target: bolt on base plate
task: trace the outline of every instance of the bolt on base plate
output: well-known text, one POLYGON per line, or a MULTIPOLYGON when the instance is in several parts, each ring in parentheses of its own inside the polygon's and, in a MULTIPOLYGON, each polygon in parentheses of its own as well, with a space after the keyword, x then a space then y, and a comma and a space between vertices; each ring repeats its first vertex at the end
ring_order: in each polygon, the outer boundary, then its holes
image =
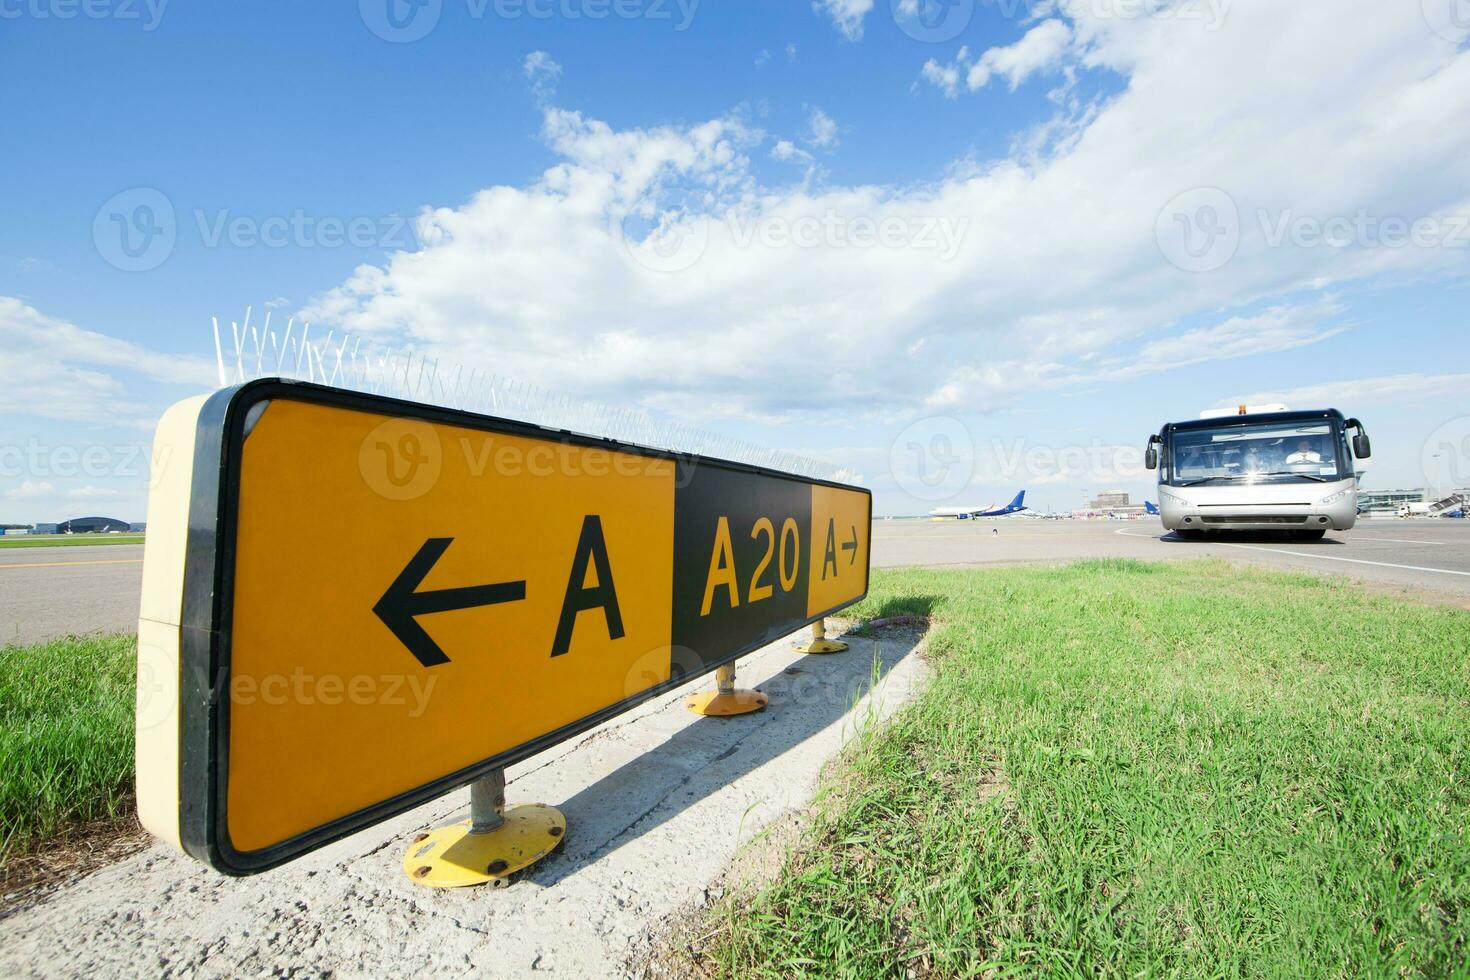
POLYGON ((685 706, 689 711, 706 716, 733 716, 761 710, 768 704, 768 696, 762 692, 749 690, 737 690, 726 692, 712 690, 699 692, 685 698, 685 706))
POLYGON ((805 654, 833 654, 846 651, 850 648, 846 642, 826 639, 825 620, 820 620, 812 625, 812 639, 807 645, 795 647, 797 652, 805 654))
POLYGON ((556 808, 543 804, 523 804, 505 808, 502 825, 488 832, 471 834, 471 821, 467 819, 420 834, 409 848, 403 862, 404 871, 413 883, 430 887, 447 888, 489 884, 493 887, 505 887, 514 873, 532 865, 559 847, 566 835, 566 818, 556 808))
POLYGON ((850 648, 846 642, 823 639, 813 639, 810 643, 796 648, 797 652, 808 654, 832 654, 846 651, 850 648))

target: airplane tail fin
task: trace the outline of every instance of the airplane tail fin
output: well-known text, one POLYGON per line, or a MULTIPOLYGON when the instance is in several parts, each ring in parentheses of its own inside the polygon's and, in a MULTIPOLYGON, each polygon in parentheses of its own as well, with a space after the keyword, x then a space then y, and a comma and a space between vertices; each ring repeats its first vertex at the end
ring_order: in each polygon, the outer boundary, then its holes
POLYGON ((1145 507, 1147 515, 1159 515, 1160 511, 1157 505, 1150 501, 1145 501, 1145 507))
POLYGON ((1016 496, 1009 505, 1008 509, 1017 510, 1024 508, 1024 499, 1026 491, 1022 489, 1016 496))

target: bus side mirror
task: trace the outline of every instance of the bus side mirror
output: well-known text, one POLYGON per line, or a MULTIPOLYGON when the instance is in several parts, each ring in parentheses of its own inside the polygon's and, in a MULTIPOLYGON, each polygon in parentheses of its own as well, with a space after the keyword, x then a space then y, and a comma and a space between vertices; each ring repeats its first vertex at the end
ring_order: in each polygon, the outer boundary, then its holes
POLYGON ((1156 470, 1158 466, 1158 452, 1152 445, 1146 450, 1145 459, 1145 467, 1149 470, 1156 470))
POLYGON ((1353 439, 1353 448, 1355 456, 1359 459, 1365 459, 1370 458, 1372 453, 1370 440, 1367 434, 1360 429, 1353 439))

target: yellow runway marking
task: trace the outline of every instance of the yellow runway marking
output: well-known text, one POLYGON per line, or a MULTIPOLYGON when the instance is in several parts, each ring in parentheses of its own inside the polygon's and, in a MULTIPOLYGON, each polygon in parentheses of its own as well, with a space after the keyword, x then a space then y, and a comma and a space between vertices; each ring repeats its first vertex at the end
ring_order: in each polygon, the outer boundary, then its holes
POLYGON ((16 569, 97 565, 130 564, 141 564, 143 559, 120 560, 102 560, 9 564, 0 563, 0 570, 7 569, 16 569))

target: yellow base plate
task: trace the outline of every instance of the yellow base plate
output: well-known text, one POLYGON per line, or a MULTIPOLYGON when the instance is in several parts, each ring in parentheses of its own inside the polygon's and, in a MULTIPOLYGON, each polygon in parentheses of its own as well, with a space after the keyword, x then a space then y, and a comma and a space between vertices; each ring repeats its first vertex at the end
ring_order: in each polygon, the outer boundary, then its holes
POLYGON ((758 691, 746 690, 737 690, 728 694, 723 694, 717 691, 704 691, 688 696, 685 700, 685 708, 695 713, 710 716, 730 716, 748 713, 763 709, 768 703, 768 696, 758 691))
POLYGON ((405 854, 403 868, 412 882, 430 887, 448 888, 487 884, 503 888, 514 873, 535 863, 557 848, 565 837, 566 820, 559 810, 543 804, 524 804, 505 808, 503 825, 488 833, 471 835, 469 819, 420 834, 405 854))
POLYGON ((850 648, 845 642, 826 639, 810 641, 807 645, 796 647, 797 652, 808 654, 832 654, 846 651, 850 648))

